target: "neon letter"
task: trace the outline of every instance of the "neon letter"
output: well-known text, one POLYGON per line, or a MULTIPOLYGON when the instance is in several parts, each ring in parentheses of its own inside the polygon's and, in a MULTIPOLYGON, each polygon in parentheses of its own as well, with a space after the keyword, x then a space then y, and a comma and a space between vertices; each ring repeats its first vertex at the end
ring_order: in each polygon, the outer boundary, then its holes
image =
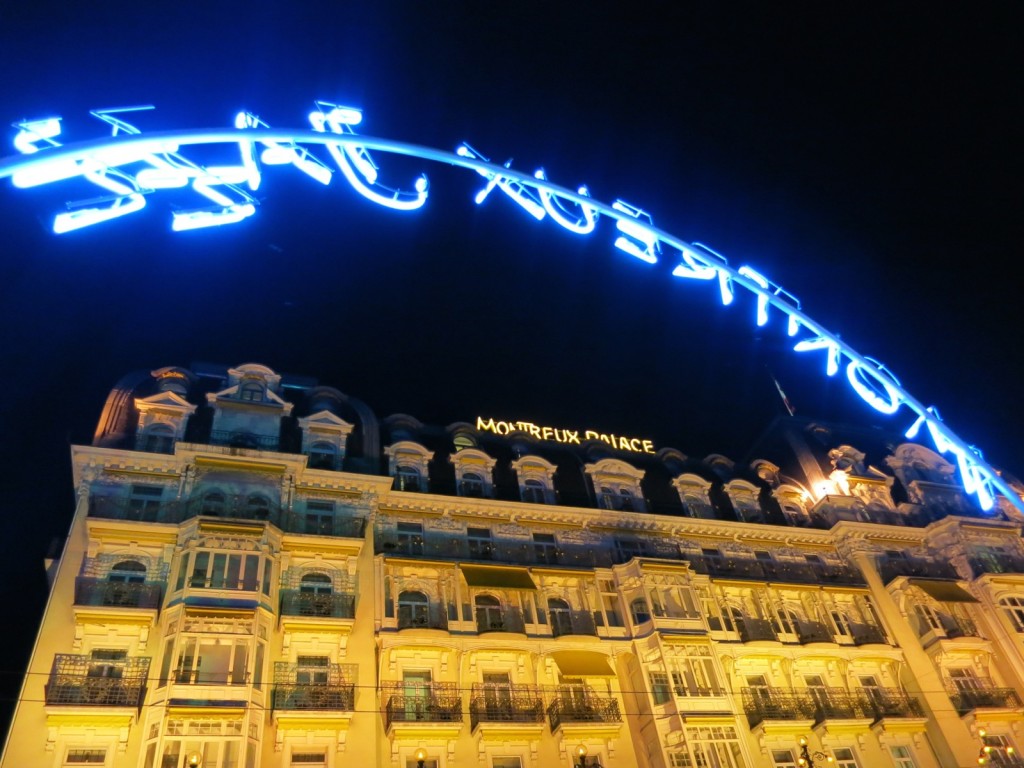
POLYGON ((875 367, 861 365, 858 361, 851 361, 847 368, 847 375, 852 388, 870 405, 883 414, 894 414, 903 403, 903 398, 899 389, 900 383, 886 368, 870 358, 864 358, 875 367))
POLYGON ((797 343, 794 347, 794 351, 801 352, 817 349, 827 349, 827 367, 826 371, 829 376, 833 376, 838 371, 840 356, 840 346, 838 342, 830 338, 820 336, 814 339, 803 340, 797 343))
MULTIPOLYGON (((630 255, 650 264, 656 264, 660 249, 659 238, 650 228, 630 220, 617 219, 616 226, 618 230, 629 237, 621 236, 614 241, 614 246, 630 255), (628 237, 634 238, 642 244, 642 249, 628 237)), ((644 211, 621 200, 616 200, 613 204, 613 208, 628 215, 634 219, 644 216, 651 222, 651 216, 644 211)))
MULTIPOLYGON (((570 231, 579 234, 588 234, 595 229, 598 214, 594 208, 584 205, 579 205, 583 217, 573 217, 561 202, 561 198, 541 186, 537 191, 544 208, 554 221, 570 231)), ((535 178, 546 181, 546 176, 543 169, 539 169, 534 174, 535 178)), ((578 193, 583 196, 589 197, 589 192, 586 186, 579 186, 578 193)))
MULTIPOLYGON (((520 182, 511 180, 499 174, 494 174, 486 170, 476 169, 479 174, 488 180, 488 184, 474 197, 475 204, 482 204, 494 188, 498 187, 535 219, 539 221, 546 216, 545 205, 532 193, 530 189, 520 182)), ((490 163, 490 161, 464 141, 456 150, 456 154, 462 157, 475 159, 490 163)), ((506 168, 510 167, 511 161, 505 163, 506 168)))

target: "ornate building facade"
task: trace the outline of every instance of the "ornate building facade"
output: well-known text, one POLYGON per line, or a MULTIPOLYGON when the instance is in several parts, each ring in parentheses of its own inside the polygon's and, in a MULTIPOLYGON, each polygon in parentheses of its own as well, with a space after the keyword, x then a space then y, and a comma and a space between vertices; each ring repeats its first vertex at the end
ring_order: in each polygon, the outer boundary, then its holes
POLYGON ((380 419, 365 404, 338 391, 252 366, 171 368, 127 376, 110 393, 92 444, 71 449, 77 505, 63 554, 51 569, 51 593, 4 752, 3 766, 182 768, 339 768, 343 766, 534 768, 782 768, 830 764, 846 768, 946 768, 979 764, 1022 766, 1015 749, 1024 742, 1024 554, 1019 513, 1006 501, 984 516, 968 501, 948 461, 919 444, 881 442, 876 434, 792 419, 777 424, 758 447, 772 454, 740 465, 718 454, 699 459, 644 441, 535 427, 476 422, 431 428, 404 414, 380 419))

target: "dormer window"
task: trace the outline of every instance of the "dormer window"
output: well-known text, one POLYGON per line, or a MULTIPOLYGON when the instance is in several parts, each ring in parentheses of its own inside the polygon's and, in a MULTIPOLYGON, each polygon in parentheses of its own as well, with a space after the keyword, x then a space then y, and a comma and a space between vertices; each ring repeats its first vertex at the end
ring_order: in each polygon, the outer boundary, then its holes
POLYGON ((462 476, 459 487, 461 496, 470 497, 482 497, 484 494, 484 480, 482 476, 476 473, 467 473, 462 476))
POLYGON ((467 447, 452 455, 448 458, 454 466, 458 491, 459 496, 476 498, 489 497, 493 496, 492 473, 496 461, 481 450, 467 447))
POLYGON ((422 490, 421 476, 418 469, 410 465, 399 465, 396 471, 395 478, 395 489, 410 492, 418 492, 422 490))
POLYGON ((266 496, 259 494, 254 494, 249 496, 246 502, 246 518, 254 520, 269 520, 271 502, 266 496))
POLYGON ((262 402, 264 398, 264 389, 263 385, 257 382, 250 381, 242 384, 239 389, 239 399, 244 401, 253 402, 262 402))
POLYGON ((201 515, 212 516, 223 516, 226 511, 226 499, 224 493, 217 491, 212 491, 207 493, 202 497, 201 510, 201 515))
POLYGON ((142 451, 156 453, 171 454, 174 450, 175 432, 173 428, 165 424, 154 424, 145 430, 139 445, 138 449, 142 451))
POLYGON ((556 502, 553 487, 553 479, 556 469, 555 465, 543 458, 538 456, 526 455, 512 462, 511 466, 517 475, 521 500, 526 503, 547 504, 556 502))
POLYGON ((521 491, 523 501, 527 503, 533 503, 542 504, 546 502, 546 489, 544 485, 540 480, 532 479, 527 479, 523 484, 521 491))
POLYGON ((335 446, 325 442, 316 442, 310 446, 308 456, 308 467, 315 469, 327 469, 334 470, 338 468, 338 454, 335 446))
POLYGON ((645 511, 645 505, 640 486, 640 482, 644 475, 643 471, 638 469, 623 461, 616 459, 606 459, 585 466, 585 471, 593 484, 597 503, 600 508, 621 511, 645 511))

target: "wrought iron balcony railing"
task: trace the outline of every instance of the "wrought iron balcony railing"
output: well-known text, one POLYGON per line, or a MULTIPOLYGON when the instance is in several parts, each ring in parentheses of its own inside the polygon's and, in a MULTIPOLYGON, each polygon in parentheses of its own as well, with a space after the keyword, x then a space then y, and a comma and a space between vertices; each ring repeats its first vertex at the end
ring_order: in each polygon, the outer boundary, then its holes
POLYGON ((611 697, 603 697, 590 692, 583 694, 577 691, 560 691, 549 705, 547 710, 551 729, 555 731, 563 724, 575 723, 622 722, 622 717, 617 700, 611 697))
POLYGON ((571 545, 560 545, 554 548, 520 540, 493 538, 488 542, 486 548, 477 543, 471 547, 468 537, 428 532, 414 535, 406 534, 401 535, 393 530, 377 529, 374 538, 375 554, 422 558, 474 561, 492 561, 520 565, 536 565, 553 564, 579 568, 609 567, 613 563, 610 551, 571 545))
POLYGON ((544 719, 544 709, 541 693, 537 687, 522 685, 497 685, 473 684, 470 703, 471 729, 475 729, 479 723, 541 723, 544 719))
POLYGON ((140 657, 106 660, 102 660, 93 655, 57 654, 54 660, 45 690, 45 701, 47 705, 63 705, 141 707, 150 661, 149 657, 140 657))
POLYGON ((853 624, 851 628, 852 637, 855 645, 880 644, 887 644, 888 640, 881 628, 871 624, 853 624))
POLYGON ((846 565, 792 561, 760 560, 741 558, 711 557, 683 552, 682 558, 690 563, 696 572, 720 578, 805 584, 827 583, 854 586, 865 586, 863 575, 855 568, 846 565))
POLYGON ((863 709, 874 720, 896 717, 923 717, 923 709, 919 701, 913 698, 900 688, 863 688, 858 693, 863 709))
POLYGON ((175 501, 166 502, 140 501, 116 497, 93 495, 89 501, 89 517, 102 519, 177 524, 188 516, 185 504, 175 501))
POLYGON ((817 723, 830 719, 869 719, 873 721, 888 717, 921 717, 923 711, 919 702, 901 689, 875 687, 863 688, 853 693, 844 688, 818 687, 803 689, 792 689, 757 687, 742 689, 743 705, 751 727, 766 720, 810 719, 817 723))
POLYGON ((777 640, 778 638, 769 620, 745 617, 741 620, 737 619, 736 624, 740 637, 743 642, 748 642, 762 640, 777 640))
POLYGON ((481 633, 488 632, 504 632, 525 633, 525 623, 521 609, 513 606, 504 606, 498 611, 485 611, 477 610, 476 619, 477 631, 481 633))
POLYGON ((951 563, 920 558, 882 558, 879 569, 883 580, 886 584, 901 576, 948 579, 958 579, 959 575, 951 563))
POLYGON ((75 605, 84 606, 104 606, 130 608, 159 609, 164 587, 163 583, 112 581, 100 578, 77 577, 75 584, 75 605))
POLYGON ((448 616, 446 608, 443 604, 436 603, 424 604, 418 604, 411 607, 407 607, 400 604, 398 608, 397 623, 398 629, 435 629, 448 630, 448 616))
POLYGON ((566 612, 551 612, 549 617, 552 634, 555 637, 570 635, 583 635, 596 636, 597 632, 593 615, 589 612, 573 610, 566 612))
POLYGON ((815 719, 816 704, 806 691, 797 693, 787 689, 765 688, 742 688, 743 706, 751 728, 766 720, 815 719))
POLYGON ((355 611, 355 595, 344 593, 320 593, 304 592, 300 590, 281 590, 281 614, 287 616, 301 616, 331 618, 353 619, 355 611))
POLYGON ((1016 708, 1021 707, 1021 700, 1014 688, 1000 688, 988 686, 969 689, 953 689, 948 692, 954 706, 961 715, 978 708, 1016 708))
POLYGON ((272 703, 274 709, 329 710, 354 711, 354 704, 356 665, 324 664, 302 664, 278 662, 275 667, 272 703))
POLYGON ((1024 574, 1024 558, 1011 555, 1001 555, 997 557, 988 557, 972 556, 967 559, 975 577, 979 577, 985 574, 1000 574, 1005 573, 1024 574))
POLYGON ((394 723, 439 723, 462 722, 463 716, 460 690, 453 684, 441 683, 419 684, 398 684, 385 686, 386 702, 384 712, 386 729, 390 729, 394 723))
POLYGON ((278 436, 269 436, 241 430, 212 430, 210 434, 210 445, 224 445, 232 447, 268 451, 277 451, 280 443, 278 436))
POLYGON ((366 519, 351 512, 336 512, 333 516, 311 515, 285 510, 280 515, 279 527, 284 531, 289 533, 363 539, 365 534, 366 519))
POLYGON ((835 638, 831 629, 825 623, 814 621, 805 621, 797 624, 796 628, 798 638, 801 644, 805 644, 819 642, 834 642, 835 638))

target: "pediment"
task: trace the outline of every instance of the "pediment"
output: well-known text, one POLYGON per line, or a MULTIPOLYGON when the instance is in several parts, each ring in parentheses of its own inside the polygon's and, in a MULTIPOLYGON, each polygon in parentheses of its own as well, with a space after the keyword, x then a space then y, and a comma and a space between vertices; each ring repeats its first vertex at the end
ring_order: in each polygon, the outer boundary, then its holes
POLYGON ((135 398, 135 406, 141 413, 150 410, 170 410, 178 412, 184 411, 190 414, 196 410, 197 406, 189 402, 174 392, 164 391, 144 398, 135 398))
POLYGON ((299 426, 304 430, 319 428, 334 431, 350 431, 355 426, 329 411, 324 410, 299 419, 299 426))

